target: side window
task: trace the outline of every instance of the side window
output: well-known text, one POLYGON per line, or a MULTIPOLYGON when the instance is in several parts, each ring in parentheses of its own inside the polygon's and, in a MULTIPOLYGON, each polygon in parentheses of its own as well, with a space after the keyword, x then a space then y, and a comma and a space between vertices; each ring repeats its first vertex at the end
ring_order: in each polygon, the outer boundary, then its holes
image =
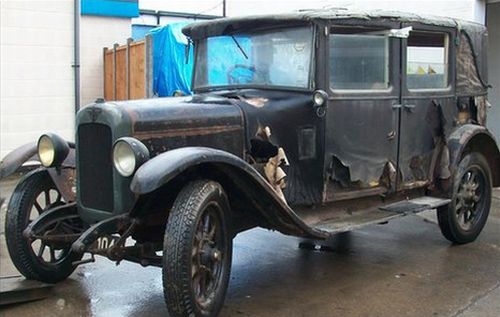
POLYGON ((358 90, 377 89, 385 89, 389 87, 389 40, 387 36, 360 34, 332 34, 329 41, 330 57, 330 85, 333 90, 343 90, 354 89, 358 90))
POLYGON ((448 87, 448 39, 447 34, 426 32, 411 32, 407 42, 407 53, 406 80, 408 89, 436 89, 448 87))

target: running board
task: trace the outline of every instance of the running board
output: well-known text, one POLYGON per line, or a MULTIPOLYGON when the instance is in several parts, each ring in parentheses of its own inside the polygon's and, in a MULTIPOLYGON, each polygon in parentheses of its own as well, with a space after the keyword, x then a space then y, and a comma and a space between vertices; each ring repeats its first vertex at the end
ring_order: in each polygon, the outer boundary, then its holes
POLYGON ((427 210, 432 209, 446 205, 452 201, 449 199, 425 196, 409 200, 406 200, 390 204, 379 208, 380 210, 405 214, 412 213, 416 213, 427 210))
POLYGON ((349 214, 344 214, 325 220, 324 220, 312 225, 313 228, 325 235, 331 235, 352 230, 361 228, 368 225, 377 224, 383 224, 393 219, 427 210, 436 208, 447 204, 451 201, 447 199, 426 196, 413 199, 401 201, 377 208, 362 210, 349 214))

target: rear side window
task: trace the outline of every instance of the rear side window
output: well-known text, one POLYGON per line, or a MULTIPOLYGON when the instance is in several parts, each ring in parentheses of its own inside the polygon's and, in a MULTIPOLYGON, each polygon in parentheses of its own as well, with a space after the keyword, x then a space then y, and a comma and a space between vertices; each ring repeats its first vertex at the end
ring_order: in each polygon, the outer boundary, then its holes
POLYGON ((406 80, 408 89, 438 89, 448 87, 448 39, 447 34, 426 32, 411 32, 407 44, 406 80))
POLYGON ((329 41, 330 49, 330 85, 333 90, 337 90, 356 89, 360 90, 375 89, 385 89, 389 87, 389 53, 388 38, 383 36, 376 35, 356 34, 332 34, 329 41))

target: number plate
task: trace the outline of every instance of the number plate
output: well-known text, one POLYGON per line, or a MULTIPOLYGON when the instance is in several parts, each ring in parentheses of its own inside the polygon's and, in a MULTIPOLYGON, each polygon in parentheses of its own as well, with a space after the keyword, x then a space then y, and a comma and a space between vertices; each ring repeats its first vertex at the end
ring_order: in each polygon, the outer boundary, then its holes
POLYGON ((119 239, 119 237, 112 236, 110 235, 105 235, 107 236, 102 236, 95 241, 93 245, 92 249, 97 253, 105 251, 116 244, 119 239))

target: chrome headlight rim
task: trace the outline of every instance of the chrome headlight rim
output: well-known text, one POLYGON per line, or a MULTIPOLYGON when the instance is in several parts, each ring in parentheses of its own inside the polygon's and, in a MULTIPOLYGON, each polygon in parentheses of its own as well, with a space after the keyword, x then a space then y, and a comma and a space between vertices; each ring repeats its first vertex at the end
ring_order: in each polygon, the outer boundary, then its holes
POLYGON ((316 107, 321 107, 326 106, 326 103, 328 99, 328 95, 325 91, 321 90, 318 90, 314 91, 312 96, 313 102, 316 107))
POLYGON ((56 167, 61 165, 69 154, 69 146, 66 140, 55 134, 51 133, 47 133, 40 136, 37 143, 37 153, 39 157, 40 161, 43 166, 47 168, 52 167, 56 167))
POLYGON ((124 177, 128 177, 132 176, 139 167, 145 162, 149 159, 149 152, 147 148, 143 143, 136 139, 131 137, 123 137, 116 140, 113 145, 112 158, 114 167, 119 174, 124 177))

